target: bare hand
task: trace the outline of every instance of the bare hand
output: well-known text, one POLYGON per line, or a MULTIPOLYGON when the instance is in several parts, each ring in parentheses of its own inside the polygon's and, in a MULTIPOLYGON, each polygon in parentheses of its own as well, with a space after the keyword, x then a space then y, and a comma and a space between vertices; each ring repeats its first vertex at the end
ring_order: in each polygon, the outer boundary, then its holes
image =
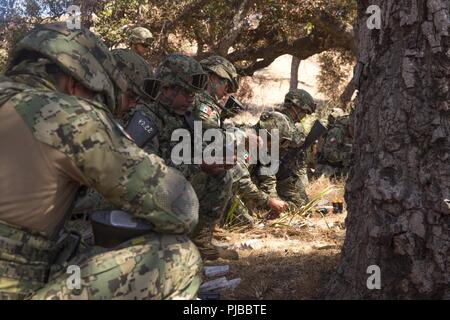
POLYGON ((288 203, 284 201, 277 198, 270 198, 268 202, 268 205, 271 209, 273 213, 274 217, 279 217, 279 215, 289 207, 288 203))

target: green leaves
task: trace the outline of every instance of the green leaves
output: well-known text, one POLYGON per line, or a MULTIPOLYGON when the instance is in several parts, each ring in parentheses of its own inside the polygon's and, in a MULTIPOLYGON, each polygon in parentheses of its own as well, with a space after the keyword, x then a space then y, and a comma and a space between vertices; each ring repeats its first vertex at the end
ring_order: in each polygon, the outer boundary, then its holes
MULTIPOLYGON (((196 48, 196 53, 200 58, 211 53, 228 54, 228 58, 235 62, 241 71, 247 69, 250 74, 255 71, 251 67, 258 69, 266 65, 256 64, 257 60, 264 60, 267 65, 277 57, 284 54, 295 54, 303 59, 333 47, 347 48, 349 37, 337 37, 335 33, 346 33, 346 27, 352 23, 356 13, 356 0, 350 0, 216 0, 179 0, 175 1, 155 0, 78 0, 72 2, 81 7, 83 25, 94 28, 95 32, 99 34, 110 47, 126 46, 130 27, 141 26, 148 28, 153 34, 156 40, 150 58, 152 65, 156 65, 165 54, 173 52, 186 52, 196 48)), ((19 2, 27 4, 15 7, 17 20, 13 25, 0 25, 0 35, 5 34, 6 43, 0 43, 0 48, 8 49, 15 41, 10 31, 31 29, 33 23, 42 21, 43 15, 56 18, 65 12, 66 0, 28 0, 19 2)))
POLYGON ((314 24, 312 22, 308 22, 304 27, 304 29, 307 35, 311 34, 314 28, 314 24))

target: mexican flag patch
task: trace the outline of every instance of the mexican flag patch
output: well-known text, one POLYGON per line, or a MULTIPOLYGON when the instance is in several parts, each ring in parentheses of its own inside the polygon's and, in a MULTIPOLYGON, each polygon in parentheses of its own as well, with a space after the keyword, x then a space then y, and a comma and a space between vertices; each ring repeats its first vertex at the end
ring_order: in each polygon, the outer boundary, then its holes
POLYGON ((244 152, 243 155, 244 160, 248 163, 250 160, 250 155, 248 153, 244 152))
POLYGON ((203 105, 200 107, 200 111, 208 115, 208 116, 211 115, 212 111, 212 110, 209 106, 203 105))

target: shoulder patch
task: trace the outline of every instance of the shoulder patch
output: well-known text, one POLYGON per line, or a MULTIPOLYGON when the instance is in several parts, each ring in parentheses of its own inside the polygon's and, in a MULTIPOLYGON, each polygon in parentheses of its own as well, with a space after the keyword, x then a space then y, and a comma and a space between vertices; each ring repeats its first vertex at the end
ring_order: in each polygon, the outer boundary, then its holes
POLYGON ((250 161, 250 155, 246 152, 244 150, 243 154, 243 158, 246 163, 249 163, 250 161))
POLYGON ((201 105, 203 106, 200 106, 199 110, 203 113, 207 114, 209 116, 211 115, 212 111, 211 107, 210 107, 206 105, 201 105))
POLYGON ((153 120, 146 116, 143 112, 138 110, 134 114, 129 123, 126 129, 127 132, 138 146, 141 147, 145 146, 151 139, 155 137, 158 132, 158 129, 156 125, 153 120))

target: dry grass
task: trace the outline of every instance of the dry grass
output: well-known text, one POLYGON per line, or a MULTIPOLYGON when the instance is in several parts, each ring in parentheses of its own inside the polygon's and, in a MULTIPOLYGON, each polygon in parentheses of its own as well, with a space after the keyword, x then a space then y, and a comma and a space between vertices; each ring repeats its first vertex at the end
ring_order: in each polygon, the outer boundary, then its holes
MULTIPOLYGON (((241 283, 235 290, 222 292, 222 299, 309 299, 320 298, 320 292, 337 266, 345 234, 344 223, 346 214, 344 196, 344 182, 330 182, 327 178, 321 177, 308 185, 306 191, 312 200, 308 207, 296 212, 290 212, 276 220, 267 221, 260 219, 256 224, 256 228, 250 228, 246 225, 242 226, 235 226, 227 230, 220 230, 215 234, 216 238, 232 244, 239 254, 240 260, 220 260, 207 262, 208 265, 230 265, 230 273, 228 279, 241 278, 241 283), (330 206, 332 202, 337 200, 344 202, 344 214, 334 214, 330 213, 324 216, 313 209, 318 205, 330 206), (241 245, 245 241, 258 239, 260 247, 253 249, 243 249, 241 245)), ((241 114, 232 119, 236 124, 252 125, 256 123, 261 112, 267 108, 263 105, 257 104, 258 108, 241 114)))
POLYGON ((345 183, 342 181, 331 183, 329 179, 322 176, 308 185, 306 187, 306 191, 308 195, 312 198, 317 196, 324 190, 328 188, 332 189, 331 191, 322 197, 325 200, 329 201, 330 203, 335 200, 344 201, 344 193, 345 183))
MULTIPOLYGON (((254 228, 239 232, 235 230, 218 230, 215 235, 218 239, 223 240, 233 245, 240 255, 240 260, 220 260, 206 263, 210 265, 218 265, 229 264, 231 269, 228 279, 240 277, 243 281, 235 290, 222 293, 222 299, 309 299, 320 298, 320 292, 337 266, 343 241, 345 235, 344 222, 346 214, 334 214, 330 213, 324 216, 319 214, 305 215, 299 212, 288 219, 288 223, 281 224, 274 221, 261 222, 254 228), (244 249, 240 244, 253 239, 258 240, 258 247, 251 249, 244 249)), ((324 201, 332 201, 336 199, 343 199, 343 182, 332 183, 327 179, 321 178, 311 183, 307 188, 308 195, 312 198, 320 198, 324 201), (321 197, 325 189, 332 190, 327 194, 321 197)))

